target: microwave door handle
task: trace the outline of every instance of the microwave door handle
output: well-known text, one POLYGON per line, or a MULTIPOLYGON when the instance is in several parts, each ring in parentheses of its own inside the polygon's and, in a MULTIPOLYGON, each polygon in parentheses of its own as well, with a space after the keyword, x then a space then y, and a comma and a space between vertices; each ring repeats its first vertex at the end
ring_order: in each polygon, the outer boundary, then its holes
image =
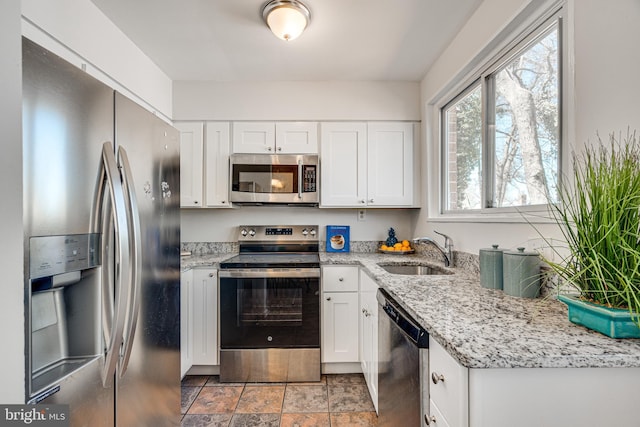
POLYGON ((302 200, 303 184, 303 164, 302 160, 298 160, 298 198, 302 200))

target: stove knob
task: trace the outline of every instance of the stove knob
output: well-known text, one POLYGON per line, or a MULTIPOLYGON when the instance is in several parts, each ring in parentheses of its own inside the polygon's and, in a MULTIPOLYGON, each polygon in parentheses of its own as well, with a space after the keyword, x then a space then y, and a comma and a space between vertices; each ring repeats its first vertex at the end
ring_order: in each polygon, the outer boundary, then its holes
POLYGON ((311 229, 310 232, 311 236, 315 237, 316 235, 316 231, 315 229, 311 229))
POLYGON ((251 237, 255 236, 256 233, 254 229, 250 229, 249 232, 248 232, 251 237))
POLYGON ((307 236, 309 232, 305 227, 302 231, 302 235, 305 236, 307 236))
POLYGON ((246 237, 248 233, 247 230, 243 228, 240 233, 243 237, 246 237))

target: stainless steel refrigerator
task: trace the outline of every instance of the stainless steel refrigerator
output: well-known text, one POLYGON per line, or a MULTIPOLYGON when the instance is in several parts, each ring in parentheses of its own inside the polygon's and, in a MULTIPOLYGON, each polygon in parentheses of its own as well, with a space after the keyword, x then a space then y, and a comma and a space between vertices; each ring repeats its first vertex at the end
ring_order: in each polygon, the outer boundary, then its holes
POLYGON ((180 424, 179 283, 179 134, 175 129, 122 95, 93 78, 83 71, 27 39, 23 39, 23 123, 25 278, 26 402, 70 404, 71 426, 175 426, 180 424))

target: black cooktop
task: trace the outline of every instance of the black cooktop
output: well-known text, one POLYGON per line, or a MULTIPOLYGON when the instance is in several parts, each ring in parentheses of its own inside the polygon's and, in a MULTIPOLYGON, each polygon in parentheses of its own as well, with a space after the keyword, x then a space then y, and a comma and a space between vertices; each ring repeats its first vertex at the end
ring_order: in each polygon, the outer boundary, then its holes
POLYGON ((220 269, 249 268, 319 268, 319 255, 315 253, 241 253, 240 254, 220 263, 220 269))

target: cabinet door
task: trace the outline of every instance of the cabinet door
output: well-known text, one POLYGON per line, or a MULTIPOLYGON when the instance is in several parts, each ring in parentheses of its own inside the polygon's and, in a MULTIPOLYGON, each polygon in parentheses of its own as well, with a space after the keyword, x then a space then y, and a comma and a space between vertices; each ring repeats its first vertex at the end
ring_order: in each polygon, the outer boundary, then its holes
POLYGON ((203 204, 203 123, 181 122, 173 124, 180 132, 180 202, 182 207, 201 207, 203 204))
POLYGON ((447 419, 442 414, 437 406, 431 399, 429 405, 429 412, 428 419, 431 425, 439 427, 451 427, 447 419))
POLYGON ((205 133, 206 183, 205 181, 206 203, 206 207, 231 207, 228 200, 229 186, 229 161, 230 147, 229 122, 211 122, 206 124, 205 133))
POLYGON ((320 204, 324 207, 362 207, 366 205, 367 171, 367 144, 366 140, 367 128, 365 123, 345 122, 328 122, 321 124, 321 143, 320 147, 321 153, 321 184, 320 188, 321 196, 320 204))
POLYGON ((323 296, 322 351, 322 363, 343 362, 359 362, 358 345, 359 341, 358 336, 358 292, 324 292, 323 296))
POLYGON ((414 139, 412 123, 389 122, 368 124, 367 149, 368 168, 367 191, 367 206, 412 206, 414 193, 414 139))
POLYGON ((274 153, 275 149, 275 126, 273 122, 233 122, 232 149, 233 153, 264 154, 274 153))
POLYGON ((181 272, 180 291, 180 344, 181 366, 181 378, 184 377, 193 364, 193 275, 193 270, 189 270, 181 272))
POLYGON ((360 312, 361 320, 360 324, 361 328, 360 335, 360 356, 363 373, 373 403, 377 412, 378 409, 378 306, 376 298, 376 294, 378 287, 377 283, 361 270, 360 273, 360 312))
POLYGON ((217 274, 215 269, 193 269, 193 320, 194 324, 193 333, 193 365, 218 365, 218 333, 217 310, 217 274))
POLYGON ((429 375, 428 377, 431 402, 431 408, 435 405, 440 413, 447 421, 449 425, 456 426, 465 427, 469 425, 469 402, 468 369, 459 364, 437 341, 430 337, 429 340, 429 375))
POLYGON ((318 154, 318 141, 317 136, 318 130, 318 126, 317 122, 276 122, 275 129, 276 153, 307 154, 318 154))

